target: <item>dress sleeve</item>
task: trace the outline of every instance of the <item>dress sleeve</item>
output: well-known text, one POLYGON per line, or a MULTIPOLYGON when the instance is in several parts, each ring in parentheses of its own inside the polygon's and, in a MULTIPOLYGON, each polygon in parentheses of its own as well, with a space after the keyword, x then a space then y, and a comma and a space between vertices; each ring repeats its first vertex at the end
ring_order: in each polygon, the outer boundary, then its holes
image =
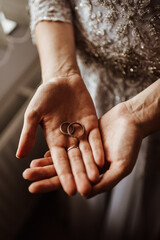
POLYGON ((54 21, 59 21, 71 23, 72 21, 72 16, 70 7, 69 2, 68 0, 29 0, 30 20, 31 35, 32 35, 33 42, 35 42, 34 34, 34 30, 37 23, 43 20, 54 21))

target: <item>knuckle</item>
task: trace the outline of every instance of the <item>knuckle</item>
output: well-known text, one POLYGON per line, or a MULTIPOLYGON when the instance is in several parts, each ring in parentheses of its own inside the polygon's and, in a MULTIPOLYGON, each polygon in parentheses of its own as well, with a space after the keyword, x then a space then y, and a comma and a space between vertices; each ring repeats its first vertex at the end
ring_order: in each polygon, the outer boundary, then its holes
POLYGON ((69 151, 70 157, 72 159, 76 159, 77 161, 80 157, 79 151, 78 151, 75 149, 71 150, 73 151, 69 151))
POLYGON ((25 134, 27 139, 30 139, 30 143, 32 143, 34 136, 35 136, 33 131, 27 131, 25 134))
POLYGON ((95 182, 99 179, 99 175, 98 170, 94 169, 96 170, 92 170, 89 174, 89 177, 90 181, 95 182))
POLYGON ((67 191, 66 191, 69 196, 71 196, 75 195, 76 191, 76 188, 74 187, 67 189, 67 191))
POLYGON ((99 167, 103 167, 104 163, 104 156, 102 152, 97 151, 96 158, 96 162, 99 167))
POLYGON ((35 120, 39 119, 39 114, 37 110, 36 109, 32 109, 30 110, 26 110, 25 115, 24 113, 24 118, 28 121, 35 120))
POLYGON ((76 186, 73 180, 73 177, 71 173, 62 171, 61 173, 60 171, 59 177, 63 188, 66 193, 71 196, 75 194, 77 189, 76 190, 76 186))
POLYGON ((72 174, 67 171, 63 169, 58 172, 59 179, 60 177, 62 184, 63 182, 63 186, 70 186, 66 188, 69 189, 72 185, 72 174), (71 183, 71 185, 68 184, 71 183))
POLYGON ((60 157, 59 155, 58 160, 58 164, 64 166, 62 165, 66 162, 66 158, 62 156, 60 157))
POLYGON ((65 172, 63 171, 65 170, 60 170, 58 173, 59 178, 64 179, 62 178, 67 177, 68 174, 65 172))
POLYGON ((95 145, 97 145, 97 136, 93 134, 92 137, 92 143, 95 145))
POLYGON ((83 170, 81 170, 77 168, 76 170, 75 168, 74 174, 76 178, 80 180, 83 179, 86 174, 87 173, 83 170))
POLYGON ((32 160, 31 164, 30 165, 31 168, 38 167, 39 165, 39 161, 37 160, 32 160))
POLYGON ((83 150, 86 154, 90 152, 91 150, 89 146, 88 145, 84 145, 83 148, 83 150))
POLYGON ((90 180, 96 180, 99 176, 99 172, 96 166, 93 162, 89 162, 87 165, 87 170, 88 176, 90 180))
POLYGON ((31 193, 35 193, 36 192, 36 188, 34 186, 30 185, 29 188, 29 192, 31 193))
POLYGON ((68 173, 68 171, 66 167, 66 163, 64 158, 62 157, 63 158, 59 158, 58 161, 59 162, 57 162, 53 160, 53 163, 58 175, 61 177, 61 176, 69 174, 68 173))
POLYGON ((35 184, 31 184, 29 188, 29 192, 34 193, 42 192, 41 191, 41 185, 40 184, 36 185, 35 184))
POLYGON ((83 196, 88 196, 91 191, 91 186, 88 184, 84 184, 78 187, 78 192, 83 196))
POLYGON ((81 195, 85 196, 89 194, 91 190, 91 186, 89 182, 90 181, 87 181, 86 177, 87 177, 85 172, 81 171, 77 171, 75 175, 76 180, 77 179, 76 183, 77 181, 77 187, 78 191, 81 195))
POLYGON ((24 179, 30 179, 28 180, 32 179, 32 175, 33 175, 31 170, 30 169, 26 169, 23 173, 23 174, 24 179))
POLYGON ((129 175, 132 171, 132 169, 128 164, 127 166, 126 162, 122 162, 119 170, 120 171, 120 175, 123 177, 125 177, 129 175))
POLYGON ((51 157, 51 153, 49 149, 44 155, 44 157, 51 157))
POLYGON ((76 156, 71 160, 75 163, 73 164, 79 165, 80 159, 78 156, 76 156))

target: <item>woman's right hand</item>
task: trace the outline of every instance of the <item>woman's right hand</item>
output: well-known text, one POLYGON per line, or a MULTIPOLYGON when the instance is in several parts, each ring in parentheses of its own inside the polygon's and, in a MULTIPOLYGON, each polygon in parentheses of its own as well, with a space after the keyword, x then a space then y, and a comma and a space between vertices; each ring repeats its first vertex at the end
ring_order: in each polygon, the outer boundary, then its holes
MULTIPOLYGON (((38 88, 29 105, 26 111, 24 119, 24 124, 17 152, 17 157, 21 158, 27 156, 34 144, 36 131, 38 124, 41 124, 44 131, 45 135, 51 154, 57 175, 64 190, 67 194, 72 195, 78 190, 82 195, 87 196, 91 190, 91 183, 96 183, 99 179, 99 174, 98 167, 102 167, 104 163, 104 156, 101 138, 98 126, 98 121, 93 103, 82 79, 77 73, 68 77, 58 77, 51 79, 46 83, 44 83, 38 88), (76 138, 63 135, 60 131, 60 127, 61 123, 66 121, 71 122, 79 122, 85 127, 85 133, 82 139, 80 139, 79 146, 67 152, 66 149, 73 145, 77 145, 78 143, 76 138)), ((30 192, 35 192, 35 188, 30 188, 30 192)))

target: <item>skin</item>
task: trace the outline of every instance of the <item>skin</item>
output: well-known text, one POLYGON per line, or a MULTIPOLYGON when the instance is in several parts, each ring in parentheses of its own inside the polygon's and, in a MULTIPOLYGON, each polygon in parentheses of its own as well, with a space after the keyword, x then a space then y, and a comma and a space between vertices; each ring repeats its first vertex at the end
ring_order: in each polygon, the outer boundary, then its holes
MULTIPOLYGON (((131 172, 135 164, 143 138, 155 131, 160 130, 160 96, 159 92, 160 86, 160 79, 153 84, 135 97, 128 101, 117 105, 99 119, 99 123, 104 149, 106 162, 108 163, 109 167, 105 169, 102 177, 98 183, 92 185, 92 190, 84 197, 89 198, 113 188, 117 183, 131 172)), ((60 181, 59 183, 57 177, 50 153, 48 151, 43 158, 34 160, 31 163, 30 168, 23 173, 24 178, 33 181, 29 188, 30 193, 46 192, 55 190, 61 188, 60 181)))
MULTIPOLYGON (((142 136, 139 132, 137 127, 132 119, 131 119, 125 106, 125 104, 120 104, 107 113, 101 118, 99 122, 101 131, 105 154, 105 158, 109 166, 109 167, 103 175, 100 181, 96 184, 92 184, 92 190, 88 193, 84 195, 87 198, 91 197, 100 193, 108 190, 112 188, 123 178, 130 173, 134 166, 141 143, 142 139, 142 136)), ((52 191, 56 189, 53 181, 55 181, 57 175, 49 151, 43 158, 32 161, 29 169, 25 170, 23 174, 24 178, 33 181, 37 181, 30 185, 29 190, 32 193, 52 191)), ((58 190, 60 187, 60 182, 56 185, 58 190)))
POLYGON ((44 130, 45 136, 59 180, 64 190, 67 194, 72 195, 76 193, 76 191, 83 195, 89 194, 91 190, 91 184, 99 181, 99 176, 98 167, 102 167, 104 163, 104 153, 100 134, 98 126, 98 121, 93 103, 91 98, 80 75, 76 60, 75 46, 74 41, 74 34, 72 25, 67 23, 43 21, 36 25, 35 32, 36 43, 40 59, 42 74, 42 83, 37 90, 25 112, 24 123, 16 155, 18 158, 22 158, 28 155, 34 145, 36 130, 39 123, 44 130), (79 139, 79 144, 76 138, 65 136, 60 131, 60 125, 65 121, 74 122, 76 121, 82 123, 85 129, 85 133, 83 137, 79 139), (66 152, 66 149, 74 145, 79 146, 79 148, 75 148, 70 151, 66 152))
POLYGON ((43 84, 39 87, 31 101, 25 113, 24 124, 20 140, 18 154, 22 157, 27 156, 34 144, 37 125, 41 124, 50 150, 54 165, 64 190, 67 194, 72 195, 78 190, 83 196, 89 193, 91 189, 91 183, 96 183, 99 179, 99 174, 97 166, 103 166, 104 161, 103 150, 100 133, 99 134, 98 122, 93 103, 85 86, 79 75, 75 75, 68 78, 59 78, 58 82, 53 80, 43 84), (85 126, 85 133, 78 143, 76 138, 64 135, 60 131, 60 124, 66 120, 70 122, 78 121, 85 126), (78 145, 79 147, 66 152, 66 149, 74 145, 78 145), (81 101, 79 101, 79 96, 81 96, 81 101))
POLYGON ((26 179, 37 181, 31 185, 29 189, 31 193, 52 191, 62 187, 67 194, 72 195, 77 191, 82 195, 86 197, 90 197, 107 190, 111 188, 130 172, 135 163, 142 139, 151 132, 159 128, 159 95, 160 83, 158 80, 156 85, 152 86, 147 90, 130 101, 117 106, 107 113, 98 121, 92 100, 83 82, 77 65, 74 40, 74 33, 72 25, 67 23, 43 21, 38 23, 35 29, 35 34, 36 42, 40 58, 43 82, 37 90, 30 103, 26 111, 24 118, 24 123, 17 152, 17 157, 20 158, 27 156, 34 145, 36 130, 39 123, 44 130, 45 135, 51 155, 51 157, 37 160, 44 164, 52 161, 52 165, 45 165, 36 170, 31 163, 31 169, 26 170, 23 175, 26 179), (79 147, 66 152, 66 148, 78 144, 77 139, 64 136, 59 130, 60 124, 65 121, 73 122, 77 121, 83 124, 85 128, 85 135, 80 140, 79 147), (109 165, 109 169, 105 172, 100 180, 98 169, 103 167, 104 163, 104 154, 105 156, 105 165, 109 165), (142 129, 146 129, 144 133, 142 129))

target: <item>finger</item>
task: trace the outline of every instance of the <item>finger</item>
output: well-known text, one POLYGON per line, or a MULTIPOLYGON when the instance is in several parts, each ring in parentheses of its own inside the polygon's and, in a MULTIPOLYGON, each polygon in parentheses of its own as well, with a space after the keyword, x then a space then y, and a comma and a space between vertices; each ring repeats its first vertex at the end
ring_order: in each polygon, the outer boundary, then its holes
POLYGON ((29 187, 29 192, 32 193, 45 193, 57 190, 61 188, 61 184, 59 178, 57 177, 51 177, 53 178, 42 180, 41 180, 37 182, 32 183, 29 187))
POLYGON ((50 166, 48 165, 53 165, 53 162, 51 157, 46 157, 42 158, 33 160, 32 161, 30 165, 30 168, 41 167, 50 166))
POLYGON ((102 167, 103 167, 104 163, 104 153, 101 137, 100 133, 98 128, 94 129, 89 133, 88 140, 90 144, 93 154, 94 159, 97 165, 97 166, 102 167))
POLYGON ((110 166, 109 170, 106 171, 106 172, 101 179, 100 182, 93 187, 92 192, 90 195, 90 197, 92 197, 100 193, 105 192, 111 189, 121 180, 126 176, 130 173, 129 172, 123 164, 119 161, 120 162, 112 163, 110 166))
POLYGON ((33 113, 27 114, 25 115, 24 120, 23 128, 21 134, 19 143, 16 155, 17 157, 18 158, 22 158, 28 155, 32 148, 34 144, 35 140, 37 126, 39 122, 39 120, 38 116, 32 112, 33 113))
POLYGON ((62 186, 65 192, 69 195, 74 195, 76 192, 76 186, 73 175, 72 174, 70 166, 68 159, 68 157, 65 149, 61 147, 53 147, 49 150, 51 151, 52 158, 57 174, 58 175, 62 186))
POLYGON ((51 154, 49 149, 44 155, 44 157, 51 157, 51 154))
POLYGON ((27 169, 23 172, 23 178, 31 181, 36 181, 48 178, 50 178, 57 175, 55 169, 53 165, 50 166, 42 167, 31 168, 27 169))
POLYGON ((85 196, 89 194, 91 190, 91 185, 87 176, 85 169, 84 163, 83 163, 81 154, 79 149, 78 148, 74 148, 68 151, 68 156, 70 161, 72 172, 73 173, 77 188, 78 192, 82 195, 85 196))
POLYGON ((81 141, 79 146, 81 151, 83 161, 84 161, 85 168, 87 173, 87 175, 90 181, 94 183, 98 182, 99 178, 99 172, 94 160, 93 157, 92 151, 90 146, 87 140, 83 140, 85 141, 81 141))

